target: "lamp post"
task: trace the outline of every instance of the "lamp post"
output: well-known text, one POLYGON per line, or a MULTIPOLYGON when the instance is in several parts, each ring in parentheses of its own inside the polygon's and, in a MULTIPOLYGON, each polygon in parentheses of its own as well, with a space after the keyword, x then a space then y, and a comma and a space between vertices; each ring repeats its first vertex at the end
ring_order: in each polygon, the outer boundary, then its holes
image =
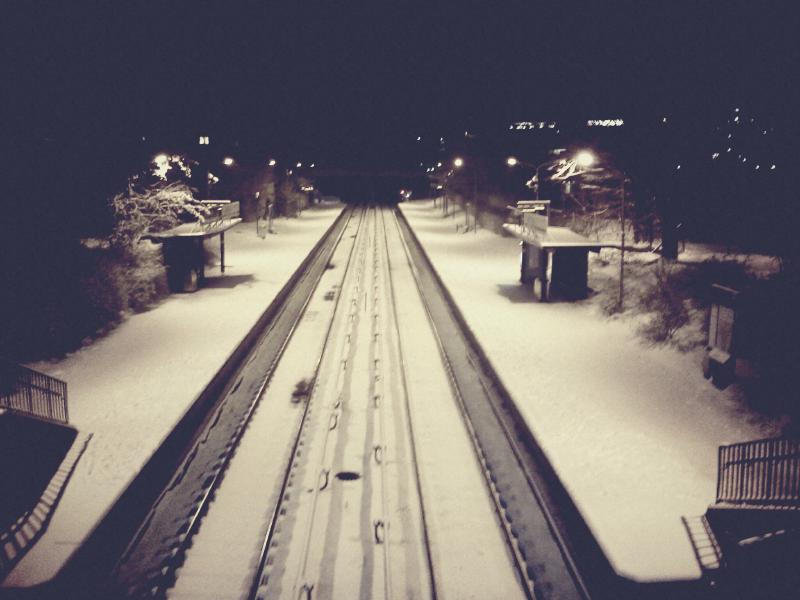
MULTIPOLYGON (((621 234, 620 245, 619 286, 617 310, 622 311, 624 308, 624 258, 625 254, 626 198, 626 186, 627 174, 623 171, 619 169, 605 169, 616 172, 620 178, 620 192, 621 196, 620 219, 621 234)), ((580 151, 575 158, 576 164, 583 167, 588 167, 596 162, 596 158, 593 153, 586 151, 580 151)))
MULTIPOLYGON (((473 226, 473 231, 477 233, 477 205, 478 201, 477 188, 477 181, 478 177, 476 169, 473 169, 473 226)), ((453 164, 456 169, 461 169, 464 165, 464 161, 460 156, 454 159, 453 164)), ((465 202, 465 231, 469 230, 468 214, 469 204, 465 202)))
POLYGON ((515 157, 511 156, 506 159, 506 164, 510 167, 514 167, 518 165, 522 165, 534 168, 534 177, 525 184, 529 187, 533 187, 530 184, 535 181, 536 200, 540 199, 540 193, 541 179, 539 173, 541 167, 547 166, 553 164, 554 160, 549 160, 537 165, 530 163, 520 161, 515 157))

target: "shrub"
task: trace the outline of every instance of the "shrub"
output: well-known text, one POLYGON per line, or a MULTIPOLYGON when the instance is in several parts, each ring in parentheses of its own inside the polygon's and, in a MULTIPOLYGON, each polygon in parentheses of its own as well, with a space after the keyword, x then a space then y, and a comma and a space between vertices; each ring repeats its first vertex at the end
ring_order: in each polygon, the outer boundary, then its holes
POLYGON ((640 300, 642 307, 653 314, 649 321, 643 326, 641 331, 644 336, 653 341, 662 342, 671 339, 675 333, 679 329, 689 321, 689 315, 680 283, 680 270, 668 265, 663 261, 659 261, 655 273, 655 281, 651 286, 644 290, 640 300))

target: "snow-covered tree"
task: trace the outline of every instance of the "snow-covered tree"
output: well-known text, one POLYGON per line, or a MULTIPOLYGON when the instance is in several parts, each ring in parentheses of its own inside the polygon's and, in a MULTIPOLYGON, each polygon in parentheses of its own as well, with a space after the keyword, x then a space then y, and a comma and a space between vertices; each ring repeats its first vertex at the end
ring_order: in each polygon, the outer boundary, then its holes
POLYGON ((182 222, 203 221, 208 212, 202 205, 194 202, 192 190, 183 182, 160 183, 144 186, 137 186, 130 181, 126 190, 115 195, 110 202, 114 220, 114 226, 109 239, 111 246, 129 253, 145 233, 163 231, 171 228, 182 222))

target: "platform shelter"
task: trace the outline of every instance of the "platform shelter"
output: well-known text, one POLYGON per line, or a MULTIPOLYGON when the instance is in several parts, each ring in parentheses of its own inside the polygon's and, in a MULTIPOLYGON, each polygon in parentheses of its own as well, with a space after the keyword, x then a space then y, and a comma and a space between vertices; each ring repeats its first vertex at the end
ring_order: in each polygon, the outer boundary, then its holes
POLYGON ((208 200, 200 202, 211 210, 211 215, 201 222, 185 223, 165 231, 148 234, 142 237, 162 244, 168 282, 171 290, 179 292, 195 292, 205 281, 205 255, 203 246, 204 240, 219 235, 220 239, 220 250, 221 272, 225 271, 225 255, 224 232, 243 221, 239 216, 239 203, 226 200, 208 200))
POLYGON ((529 200, 518 202, 514 210, 518 223, 502 225, 513 236, 520 239, 521 253, 521 272, 520 279, 523 284, 532 285, 536 296, 539 300, 546 301, 557 298, 570 300, 586 298, 588 290, 588 252, 599 252, 603 244, 589 239, 565 227, 549 225, 550 200, 529 200))

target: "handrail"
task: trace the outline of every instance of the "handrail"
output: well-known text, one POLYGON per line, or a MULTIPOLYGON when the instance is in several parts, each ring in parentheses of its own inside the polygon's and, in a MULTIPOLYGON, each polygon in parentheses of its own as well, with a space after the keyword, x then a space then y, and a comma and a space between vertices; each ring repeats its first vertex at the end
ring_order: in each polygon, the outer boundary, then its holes
POLYGON ((800 440, 785 438, 771 438, 740 443, 719 447, 718 458, 717 502, 788 507, 800 505, 800 440))
POLYGON ((61 380, 6 360, 0 360, 0 407, 66 424, 68 423, 67 383, 61 380))

